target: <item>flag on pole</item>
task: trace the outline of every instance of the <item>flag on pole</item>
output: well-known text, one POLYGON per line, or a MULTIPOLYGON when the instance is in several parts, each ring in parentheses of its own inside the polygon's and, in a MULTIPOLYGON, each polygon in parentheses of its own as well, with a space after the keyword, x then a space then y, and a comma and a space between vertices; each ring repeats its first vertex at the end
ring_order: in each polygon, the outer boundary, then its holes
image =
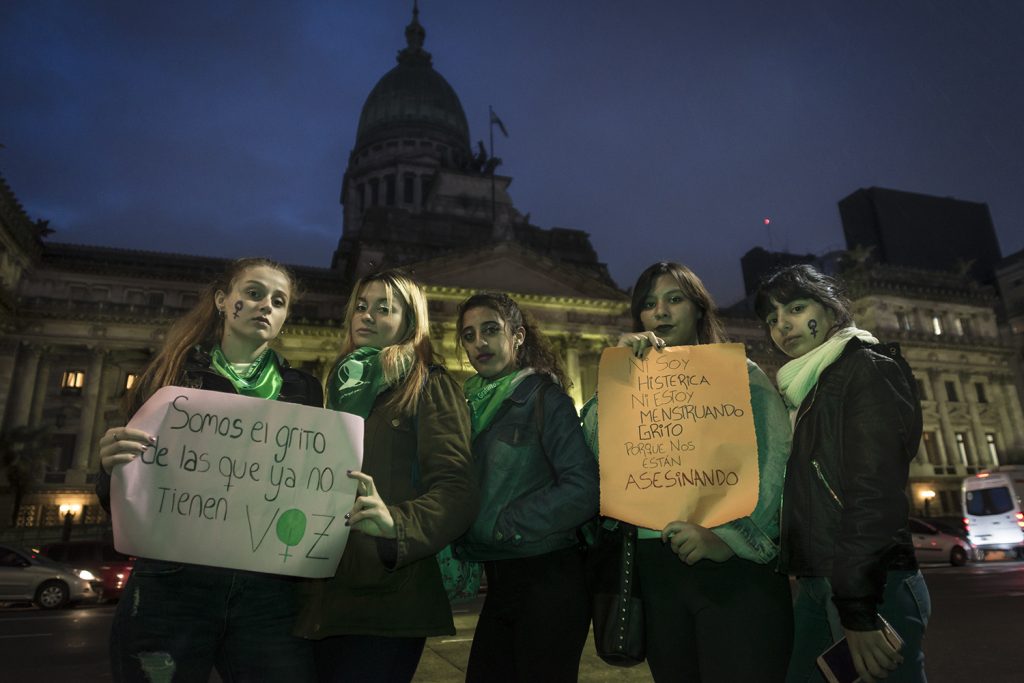
POLYGON ((491 126, 497 125, 502 133, 506 138, 510 136, 509 135, 505 126, 501 120, 492 109, 489 109, 490 115, 490 122, 491 126))

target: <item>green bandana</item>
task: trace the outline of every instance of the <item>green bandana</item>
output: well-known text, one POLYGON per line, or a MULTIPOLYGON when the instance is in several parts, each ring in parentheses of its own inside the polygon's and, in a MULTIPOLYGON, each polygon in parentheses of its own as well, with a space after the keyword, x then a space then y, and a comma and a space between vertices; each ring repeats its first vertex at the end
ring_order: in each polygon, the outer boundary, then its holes
POLYGON ((336 365, 329 379, 327 402, 328 408, 357 415, 366 418, 370 413, 378 395, 389 387, 384 380, 379 354, 381 350, 373 347, 361 347, 349 354, 336 365))
POLYGON ((222 350, 217 346, 211 352, 211 366, 220 374, 229 380, 239 394, 247 396, 273 400, 277 398, 280 392, 283 382, 276 360, 276 354, 269 348, 260 355, 250 366, 248 371, 242 375, 237 372, 223 354, 222 350))
POLYGON ((517 384, 516 379, 521 377, 522 373, 512 372, 500 378, 490 381, 479 375, 475 375, 467 380, 464 386, 464 392, 470 409, 472 433, 474 438, 488 426, 504 401, 510 395, 517 384))

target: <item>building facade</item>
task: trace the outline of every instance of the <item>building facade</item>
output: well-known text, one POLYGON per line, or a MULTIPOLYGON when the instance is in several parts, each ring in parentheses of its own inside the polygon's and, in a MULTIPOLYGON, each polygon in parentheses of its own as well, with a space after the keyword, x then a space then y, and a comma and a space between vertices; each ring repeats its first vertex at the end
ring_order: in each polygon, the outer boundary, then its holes
MULTIPOLYGON (((455 91, 433 67, 431 55, 423 49, 425 34, 415 10, 396 67, 384 75, 366 99, 342 184, 343 230, 329 268, 294 267, 306 293, 293 309, 277 347, 292 363, 324 379, 333 365, 341 339, 345 306, 355 279, 375 269, 402 266, 427 286, 432 341, 458 379, 472 373, 455 344, 456 305, 477 290, 490 289, 510 292, 538 321, 565 361, 573 398, 579 404, 596 390, 597 355, 628 323, 628 300, 611 279, 583 231, 561 228, 541 229, 515 208, 508 191, 512 178, 494 173, 500 161, 470 150, 467 120, 455 91)), ((66 244, 52 240, 46 223, 30 219, 8 184, 0 177, 0 422, 5 437, 41 429, 50 444, 41 455, 38 482, 14 511, 11 493, 0 493, 0 520, 13 518, 20 527, 58 527, 71 510, 76 524, 102 523, 106 519, 91 488, 98 469, 98 440, 107 428, 125 423, 120 400, 162 342, 167 325, 198 302, 200 287, 224 267, 223 259, 66 244)))

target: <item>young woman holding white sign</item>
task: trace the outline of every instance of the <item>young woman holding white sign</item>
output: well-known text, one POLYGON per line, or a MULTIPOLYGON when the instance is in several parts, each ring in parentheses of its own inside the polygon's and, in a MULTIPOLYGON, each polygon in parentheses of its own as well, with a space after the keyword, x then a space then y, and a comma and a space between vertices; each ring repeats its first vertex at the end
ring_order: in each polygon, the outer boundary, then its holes
POLYGON ((795 640, 788 681, 821 680, 814 661, 822 652, 845 635, 861 680, 924 681, 922 641, 930 612, 930 597, 917 564, 908 525, 909 504, 906 494, 910 461, 916 456, 922 428, 922 413, 913 376, 897 345, 881 343, 869 333, 854 326, 849 302, 837 281, 806 265, 797 265, 775 272, 759 287, 754 308, 775 345, 792 359, 778 371, 778 384, 795 422, 793 446, 786 476, 779 569, 798 578, 795 640), (886 637, 882 617, 890 622, 904 642, 901 650, 886 637))
MULTIPOLYGON (((138 558, 115 615, 111 637, 111 668, 114 681, 207 680, 215 667, 223 680, 310 681, 315 676, 310 644, 290 633, 298 610, 296 579, 285 576, 138 558)), ((321 407, 324 398, 319 381, 310 375, 293 368, 268 345, 278 336, 298 291, 293 277, 285 267, 265 259, 243 259, 230 263, 225 273, 204 289, 196 306, 171 327, 161 350, 142 373, 125 400, 132 414, 157 390, 169 384, 321 407)), ((123 426, 108 429, 100 441, 101 470, 96 488, 102 504, 109 511, 110 471, 131 461, 156 442, 152 435, 123 426)))
POLYGON ((566 380, 560 361, 538 328, 510 297, 502 293, 480 293, 461 303, 456 328, 459 342, 477 373, 463 385, 472 418, 473 453, 481 494, 481 514, 456 546, 460 558, 484 563, 488 592, 476 629, 466 673, 466 681, 577 681, 581 653, 589 631, 590 609, 585 583, 585 558, 576 529, 598 514, 598 471, 585 441, 574 405, 565 392, 566 380))
MULTIPOLYGON (((790 427, 785 408, 770 381, 754 362, 747 361, 758 451, 759 493, 757 505, 751 515, 710 529, 681 520, 672 522, 661 530, 638 529, 636 573, 643 599, 646 657, 655 680, 716 681, 781 681, 785 674, 792 636, 791 597, 787 578, 775 572, 771 562, 777 554, 778 521, 782 484, 790 442, 790 427)), ((620 336, 619 345, 631 348, 638 357, 674 346, 726 342, 715 303, 699 278, 686 266, 661 261, 645 269, 634 286, 631 303, 633 332, 620 336)), ((587 441, 598 455, 598 399, 596 395, 583 407, 582 416, 587 441)))
POLYGON ((346 523, 353 528, 334 578, 310 581, 296 633, 313 641, 319 681, 400 682, 413 679, 427 636, 456 634, 451 611, 435 555, 467 529, 478 512, 478 496, 470 464, 469 415, 461 391, 437 358, 430 342, 427 303, 423 289, 406 274, 392 269, 366 277, 356 284, 346 315, 347 328, 340 359, 328 379, 328 407, 366 417, 362 471, 348 475, 359 480, 358 496, 346 523))

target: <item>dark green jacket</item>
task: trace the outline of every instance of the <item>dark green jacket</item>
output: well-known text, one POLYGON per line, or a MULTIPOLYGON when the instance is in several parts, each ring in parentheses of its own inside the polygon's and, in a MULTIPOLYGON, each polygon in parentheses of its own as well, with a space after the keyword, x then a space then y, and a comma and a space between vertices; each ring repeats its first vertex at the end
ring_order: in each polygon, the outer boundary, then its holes
POLYGON ((397 540, 378 539, 352 530, 334 578, 307 581, 304 603, 295 629, 297 635, 313 639, 339 635, 367 635, 413 637, 455 634, 451 611, 435 555, 467 529, 478 511, 478 496, 470 462, 470 424, 467 403, 455 381, 444 371, 431 372, 419 398, 418 415, 402 416, 389 404, 392 391, 380 395, 365 423, 363 472, 372 477, 395 522, 397 540))
POLYGON ((474 438, 472 449, 481 498, 480 513, 471 528, 457 543, 456 550, 460 557, 477 561, 530 557, 569 547, 577 543, 576 529, 599 512, 599 485, 597 465, 586 443, 575 408, 570 398, 545 375, 530 375, 518 385, 487 428, 474 438))

